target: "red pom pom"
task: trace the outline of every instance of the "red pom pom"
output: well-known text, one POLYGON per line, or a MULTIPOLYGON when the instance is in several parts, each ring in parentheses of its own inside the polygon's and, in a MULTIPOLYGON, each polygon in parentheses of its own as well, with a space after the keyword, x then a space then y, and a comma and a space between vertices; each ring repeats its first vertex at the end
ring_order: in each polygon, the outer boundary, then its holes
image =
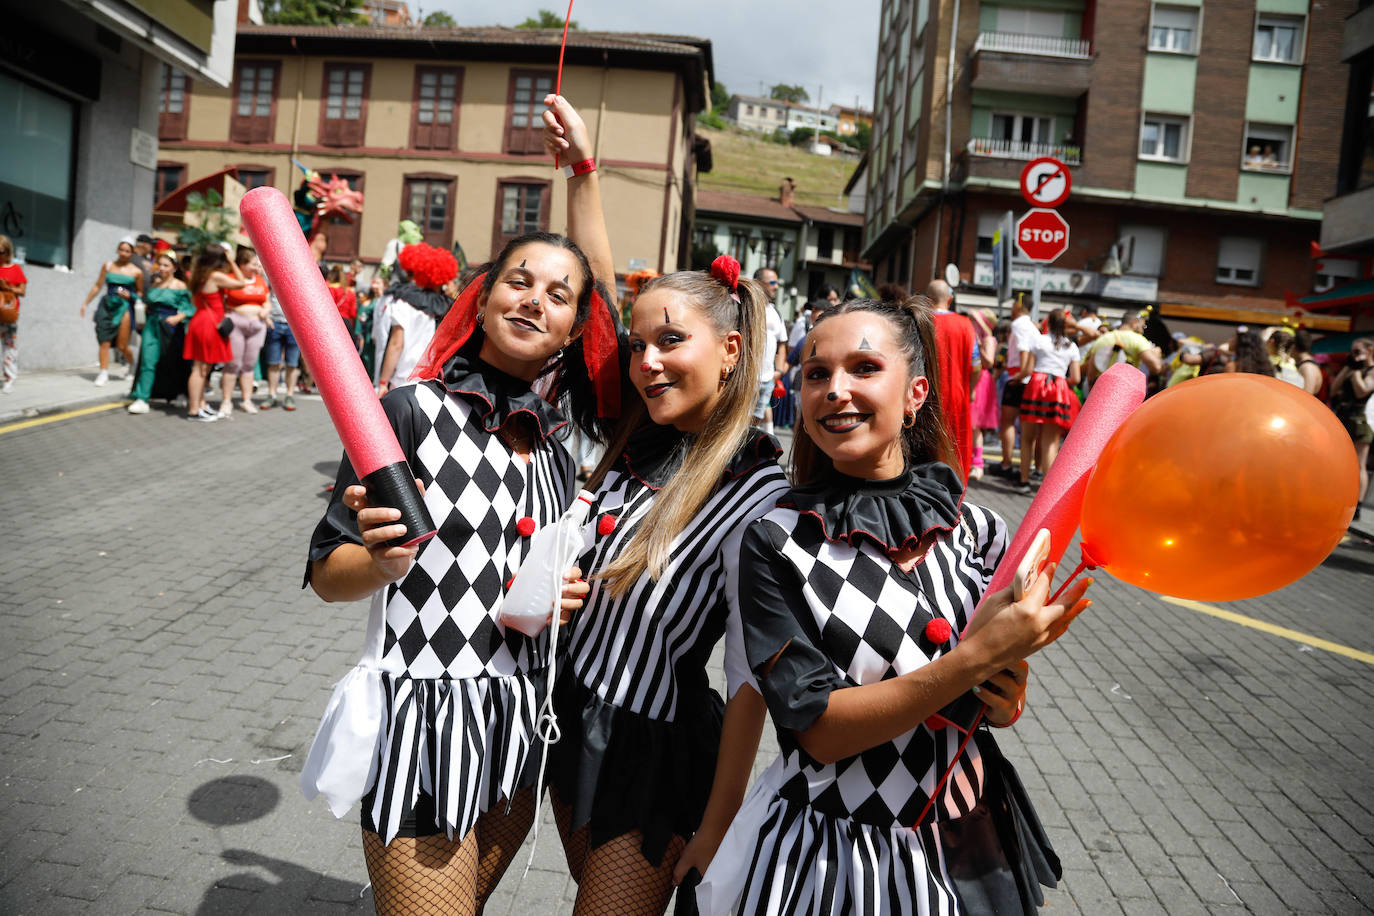
POLYGON ((519 519, 516 524, 517 532, 523 537, 530 537, 535 531, 537 526, 534 519, 527 516, 519 519))
POLYGON ((405 246, 398 255, 398 263, 409 274, 417 285, 425 289, 438 290, 445 284, 457 276, 458 268, 457 261, 451 252, 422 242, 405 246))
POLYGON ((787 394, 786 389, 781 380, 777 380, 775 383, 772 394, 773 398, 783 398, 787 394))
POLYGON ((949 640, 952 634, 952 628, 948 621, 941 617, 937 617, 928 622, 924 630, 925 637, 933 643, 938 645, 943 644, 949 640))
POLYGON ((615 530, 617 522, 615 516, 608 514, 604 514, 598 519, 597 532, 600 536, 606 536, 610 534, 615 530))
POLYGON ((710 271, 712 276, 724 284, 732 292, 736 292, 741 268, 740 263, 729 255, 720 255, 712 263, 710 271))

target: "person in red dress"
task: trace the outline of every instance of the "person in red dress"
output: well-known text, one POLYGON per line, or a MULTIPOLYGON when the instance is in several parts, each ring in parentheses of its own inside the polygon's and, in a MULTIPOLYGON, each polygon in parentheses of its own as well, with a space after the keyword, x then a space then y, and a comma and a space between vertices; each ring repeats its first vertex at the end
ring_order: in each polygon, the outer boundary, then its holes
POLYGON ((971 418, 971 393, 976 380, 973 367, 978 354, 978 342, 973 325, 968 318, 951 311, 953 295, 949 285, 937 278, 928 285, 925 296, 930 300, 934 322, 937 356, 937 381, 944 422, 958 455, 960 476, 967 482, 972 464, 973 450, 973 434, 971 418))
POLYGON ((226 337, 220 333, 220 325, 226 319, 222 291, 243 288, 247 283, 237 266, 229 258, 229 245, 209 245, 196 259, 190 284, 197 313, 188 322, 183 357, 194 362, 188 384, 188 418, 208 422, 219 418, 218 414, 207 407, 204 394, 211 368, 216 364, 232 362, 233 351, 226 337))

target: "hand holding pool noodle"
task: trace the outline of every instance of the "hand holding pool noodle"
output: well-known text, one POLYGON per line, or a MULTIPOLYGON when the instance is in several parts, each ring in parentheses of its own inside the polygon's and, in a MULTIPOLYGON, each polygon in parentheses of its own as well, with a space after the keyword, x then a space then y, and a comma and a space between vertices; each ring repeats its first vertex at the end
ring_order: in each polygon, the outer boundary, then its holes
POLYGON ((371 504, 398 509, 407 532, 389 544, 409 547, 431 538, 436 530, 404 455, 306 241, 287 198, 275 188, 265 187, 248 191, 241 203, 242 220, 270 283, 281 304, 357 477, 367 489, 371 504))

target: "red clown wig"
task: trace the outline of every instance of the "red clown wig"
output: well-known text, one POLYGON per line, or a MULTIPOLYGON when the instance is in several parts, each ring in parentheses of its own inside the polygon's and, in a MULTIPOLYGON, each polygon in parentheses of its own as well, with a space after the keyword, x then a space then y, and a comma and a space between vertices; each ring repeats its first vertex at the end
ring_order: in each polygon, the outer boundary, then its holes
POLYGON ((402 269, 410 275, 416 285, 428 290, 440 290, 444 285, 457 276, 458 268, 456 259, 449 251, 421 242, 405 246, 399 254, 398 261, 402 269))

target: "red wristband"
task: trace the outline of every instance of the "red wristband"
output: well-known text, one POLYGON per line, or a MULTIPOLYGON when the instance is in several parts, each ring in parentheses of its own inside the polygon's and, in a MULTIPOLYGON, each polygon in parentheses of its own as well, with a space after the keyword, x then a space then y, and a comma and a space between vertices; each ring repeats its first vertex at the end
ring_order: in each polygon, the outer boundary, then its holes
POLYGON ((569 164, 563 168, 564 175, 569 178, 587 174, 596 171, 596 164, 594 159, 589 158, 580 162, 569 164))
POLYGON ((1018 721, 1025 709, 1024 701, 1018 708, 1015 714, 1008 722, 1000 724, 989 721, 989 724, 997 728, 1005 728, 1010 727, 1018 721))

